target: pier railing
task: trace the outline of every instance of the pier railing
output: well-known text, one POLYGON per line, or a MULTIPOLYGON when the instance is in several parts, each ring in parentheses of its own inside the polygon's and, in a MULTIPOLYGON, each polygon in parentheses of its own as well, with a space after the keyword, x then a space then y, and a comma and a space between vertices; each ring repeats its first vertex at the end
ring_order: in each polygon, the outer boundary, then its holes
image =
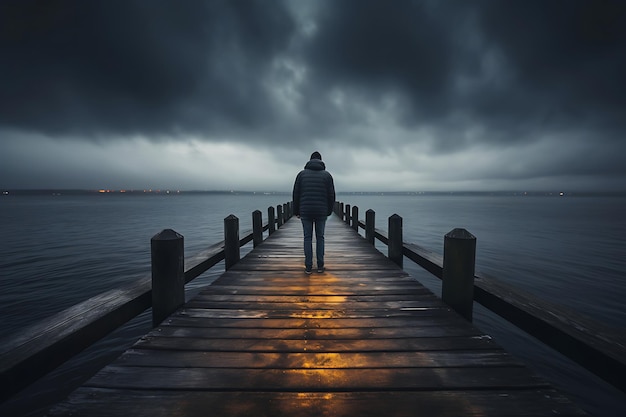
POLYGON ((239 236, 239 219, 232 214, 224 219, 224 240, 191 257, 185 259, 183 251, 183 236, 170 229, 166 229, 154 236, 151 240, 152 276, 140 279, 125 286, 102 293, 56 314, 0 341, 0 403, 9 398, 140 314, 152 307, 152 321, 155 326, 184 303, 184 285, 202 274, 223 260, 227 270, 239 260, 240 247, 252 242, 255 247, 263 242, 265 231, 270 236, 292 216, 291 202, 266 209, 268 222, 262 225, 262 214, 258 209, 252 213, 252 229, 239 236))
POLYGON ((475 301, 552 348, 566 356, 622 391, 626 393, 626 337, 617 329, 611 328, 569 309, 545 301, 490 276, 475 273, 475 250, 476 238, 464 229, 455 229, 444 236, 444 252, 441 256, 417 245, 402 241, 402 218, 396 214, 388 217, 388 233, 375 228, 375 211, 366 210, 365 221, 359 220, 359 208, 336 201, 335 213, 356 231, 364 228, 366 240, 372 244, 377 240, 387 245, 389 258, 402 267, 404 256, 442 280, 442 299, 468 320, 472 320, 472 306, 475 301))
MULTIPOLYGON (((152 276, 143 278, 126 286, 105 292, 67 309, 0 342, 0 402, 10 397, 141 313, 152 307, 152 321, 155 326, 184 303, 184 285, 224 260, 225 268, 229 270, 239 259, 241 247, 251 242, 255 247, 264 241, 264 231, 271 235, 292 217, 291 202, 268 208, 267 223, 262 224, 262 213, 258 210, 252 213, 252 230, 239 235, 239 223, 237 217, 231 215, 224 219, 224 240, 191 257, 184 257, 181 235, 170 229, 163 230, 152 238, 152 276)), ((614 330, 570 310, 548 303, 489 276, 475 273, 474 260, 476 238, 464 229, 454 229, 444 237, 444 252, 442 256, 414 244, 404 242, 402 235, 402 218, 396 214, 388 218, 388 232, 375 228, 375 212, 367 209, 364 221, 360 220, 358 207, 336 202, 335 213, 355 230, 364 229, 366 240, 372 244, 377 240, 387 245, 389 258, 401 266, 405 257, 424 268, 442 281, 442 299, 470 321, 473 302, 477 302, 581 365, 620 389, 626 392, 626 342, 624 336, 614 330)))

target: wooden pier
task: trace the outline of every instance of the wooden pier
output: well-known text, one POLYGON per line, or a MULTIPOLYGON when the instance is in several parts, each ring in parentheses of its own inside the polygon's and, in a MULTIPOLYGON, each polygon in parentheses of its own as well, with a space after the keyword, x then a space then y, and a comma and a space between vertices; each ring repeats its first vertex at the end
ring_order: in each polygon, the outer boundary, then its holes
POLYGON ((49 412, 50 417, 69 416, 299 416, 578 416, 586 414, 518 361, 375 248, 334 215, 326 223, 326 272, 307 275, 303 271, 302 231, 300 222, 293 218, 201 292, 49 412))

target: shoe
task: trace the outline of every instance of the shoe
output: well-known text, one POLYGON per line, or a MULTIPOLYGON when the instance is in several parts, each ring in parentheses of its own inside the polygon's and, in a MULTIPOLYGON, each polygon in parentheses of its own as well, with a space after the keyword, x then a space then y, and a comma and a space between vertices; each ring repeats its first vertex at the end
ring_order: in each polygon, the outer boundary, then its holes
POLYGON ((309 275, 312 273, 312 268, 307 268, 309 267, 305 268, 305 272, 308 276, 309 275))
POLYGON ((323 267, 318 267, 317 269, 317 273, 323 273, 325 272, 325 268, 323 267))

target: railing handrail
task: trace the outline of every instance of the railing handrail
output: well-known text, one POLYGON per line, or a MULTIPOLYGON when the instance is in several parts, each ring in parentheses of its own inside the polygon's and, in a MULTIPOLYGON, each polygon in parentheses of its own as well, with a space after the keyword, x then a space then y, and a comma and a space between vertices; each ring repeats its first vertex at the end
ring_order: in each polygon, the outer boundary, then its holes
MULTIPOLYGON (((0 385, 6 388, 0 394, 0 402, 5 400, 152 306, 150 277, 144 277, 132 283, 100 294, 60 312, 48 319, 38 322, 0 342, 0 385)), ((621 333, 575 312, 547 302, 484 274, 475 274, 474 279, 474 300, 528 333, 536 337, 548 346, 562 353, 621 390, 626 392, 626 340, 621 333)), ((191 264, 184 273, 184 282, 188 283, 224 259, 224 240, 185 260, 185 265, 191 264)), ((415 244, 402 242, 402 254, 441 280, 443 276, 443 257, 415 244)), ((274 219, 273 207, 268 208, 268 222, 261 229, 272 233, 276 225, 280 226, 291 217, 290 207, 288 203, 278 207, 279 218, 274 219)), ((350 212, 343 212, 344 204, 337 202, 335 213, 357 230, 368 227, 365 222, 353 219, 350 212)), ((389 238, 386 232, 373 228, 375 239, 388 246, 389 238)), ((244 236, 239 240, 239 247, 243 246, 254 240, 254 230, 244 232, 244 236)), ((358 213, 358 207, 351 212, 358 213)))
MULTIPOLYGON (((574 311, 538 298, 529 293, 482 273, 474 274, 473 300, 477 302, 522 330, 538 339, 546 345, 558 351, 622 391, 626 393, 626 337, 617 329, 605 325, 574 311)), ((403 255, 443 281, 443 257, 415 244, 402 242, 403 255)), ((345 222, 350 225, 355 223, 349 211, 350 206, 338 202, 335 207, 335 213, 345 222)), ((374 237, 385 245, 389 245, 389 237, 382 231, 375 229, 374 237)), ((359 219, 356 223, 360 228, 367 230, 367 223, 359 219)))
MULTIPOLYGON (((149 275, 126 285, 104 292, 72 306, 46 319, 40 321, 0 341, 0 384, 3 388, 0 394, 0 402, 3 402, 37 380, 148 309, 152 307, 152 281, 149 275)), ((225 241, 223 240, 196 254, 185 258, 185 265, 192 264, 184 272, 184 283, 188 283, 224 259, 225 249, 225 241)), ((273 217, 273 207, 268 207, 268 222, 261 226, 261 232, 274 232, 270 220, 281 225, 291 217, 291 204, 281 205, 279 218, 273 217)), ((238 241, 241 247, 253 241, 254 229, 245 231, 243 237, 238 241)))

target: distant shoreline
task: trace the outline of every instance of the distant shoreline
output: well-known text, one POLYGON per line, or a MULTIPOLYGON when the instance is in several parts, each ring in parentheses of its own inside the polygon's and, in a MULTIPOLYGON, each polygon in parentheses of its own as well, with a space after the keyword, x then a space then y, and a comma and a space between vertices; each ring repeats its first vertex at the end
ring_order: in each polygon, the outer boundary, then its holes
MULTIPOLYGON (((185 195, 277 195, 289 195, 292 193, 283 191, 252 191, 230 190, 173 190, 169 189, 155 190, 99 190, 77 189, 0 189, 0 195, 4 196, 48 195, 56 196, 69 195, 185 195)), ((338 196, 423 196, 531 196, 549 197, 553 196, 560 197, 626 197, 626 191, 606 192, 602 191, 477 191, 346 191, 337 193, 338 196)))

